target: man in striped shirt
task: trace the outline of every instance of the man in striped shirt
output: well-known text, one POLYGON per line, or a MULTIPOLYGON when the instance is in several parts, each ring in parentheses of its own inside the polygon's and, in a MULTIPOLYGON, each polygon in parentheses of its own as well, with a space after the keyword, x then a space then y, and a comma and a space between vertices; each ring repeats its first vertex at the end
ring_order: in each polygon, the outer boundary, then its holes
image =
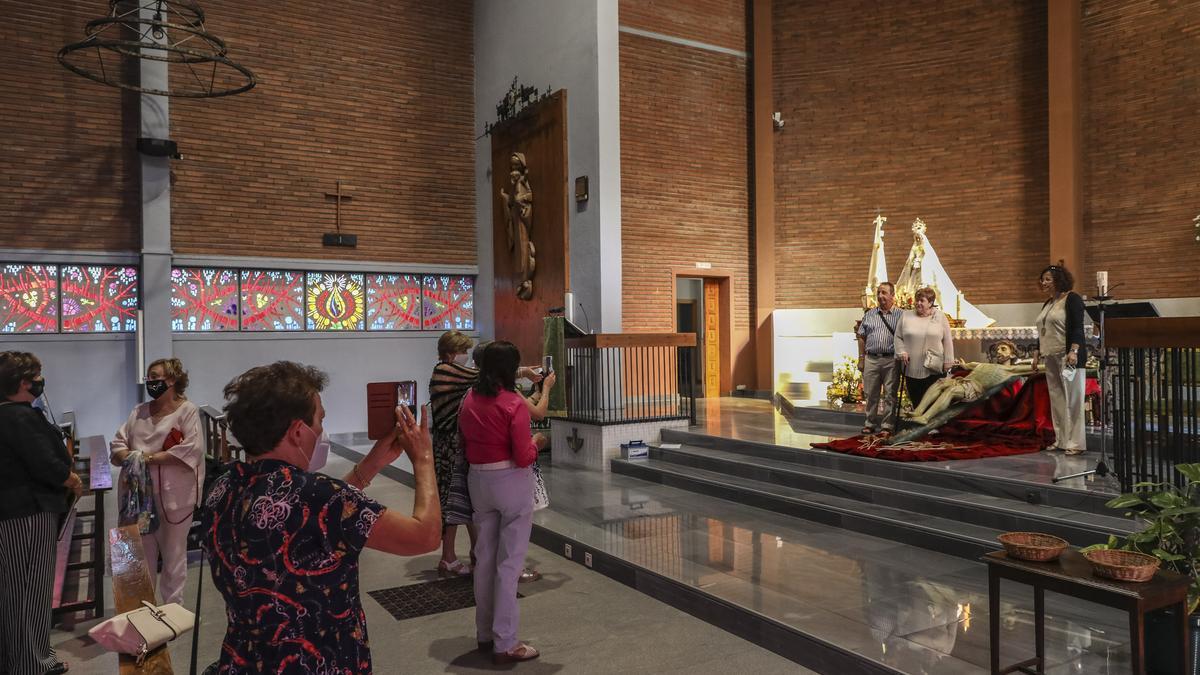
POLYGON ((879 432, 886 436, 891 434, 895 428, 898 414, 898 395, 900 380, 900 367, 895 358, 894 346, 895 330, 902 311, 894 305, 894 286, 889 282, 883 282, 878 285, 876 292, 878 306, 866 312, 857 330, 857 337, 859 353, 858 368, 862 372, 867 418, 862 433, 867 435, 879 432))

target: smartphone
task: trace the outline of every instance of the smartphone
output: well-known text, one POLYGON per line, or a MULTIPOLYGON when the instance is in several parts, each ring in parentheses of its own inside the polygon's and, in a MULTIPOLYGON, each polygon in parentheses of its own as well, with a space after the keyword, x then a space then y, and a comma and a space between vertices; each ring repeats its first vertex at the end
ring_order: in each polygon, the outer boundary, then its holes
POLYGON ((548 376, 553 370, 553 359, 552 355, 544 355, 543 360, 542 373, 543 377, 548 376))
POLYGON ((367 384, 367 413, 368 439, 377 440, 386 436, 396 425, 395 410, 398 405, 405 405, 418 420, 417 411, 417 381, 372 382, 367 384))
POLYGON ((396 406, 402 405, 407 407, 416 419, 417 413, 417 406, 416 381, 404 381, 397 383, 396 391, 396 406))

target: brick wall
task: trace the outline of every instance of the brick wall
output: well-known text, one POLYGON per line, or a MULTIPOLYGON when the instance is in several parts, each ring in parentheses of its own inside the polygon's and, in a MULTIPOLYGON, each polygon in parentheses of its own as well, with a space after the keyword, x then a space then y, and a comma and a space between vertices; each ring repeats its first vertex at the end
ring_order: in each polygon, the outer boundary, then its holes
POLYGON ((1125 283, 1118 293, 1122 297, 1188 297, 1200 295, 1196 260, 1200 250, 1191 221, 1200 211, 1200 39, 1200 3, 1145 0, 1084 0, 1082 21, 1084 194, 1084 220, 1087 270, 1078 284, 1090 291, 1096 270, 1109 270, 1110 284, 1125 283))
POLYGON ((740 51, 749 51, 747 23, 749 2, 745 0, 621 0, 619 7, 619 21, 621 26, 638 29, 740 51))
POLYGON ((840 3, 774 2, 774 97, 787 125, 775 135, 777 307, 856 307, 867 273, 876 207, 889 217, 886 240, 889 275, 898 277, 911 245, 910 225, 917 216, 927 221, 931 241, 951 278, 975 304, 1037 300, 1034 278, 1044 264, 1048 247, 1046 10, 1039 2, 949 3, 933 0, 881 4, 873 0, 849 0, 840 3))
MULTIPOLYGON (((381 13, 379 3, 356 0, 336 4, 306 0, 286 4, 205 0, 208 31, 227 41, 232 59, 253 69, 259 85, 247 94, 222 99, 171 101, 172 134, 185 158, 173 164, 173 245, 176 253, 360 259, 437 264, 475 263, 473 51, 472 3, 403 1, 381 13), (320 234, 335 230, 334 201, 324 196, 341 178, 352 200, 343 205, 343 231, 359 235, 358 249, 323 249, 320 234)), ((19 197, 0 206, 0 233, 10 245, 39 248, 138 249, 138 156, 126 150, 136 135, 137 96, 123 119, 121 93, 68 72, 53 60, 58 47, 83 37, 83 23, 104 13, 105 3, 74 1, 45 6, 23 3, 18 11, 5 11, 0 44, 0 135, 6 147, 0 177, 19 197)))
POLYGON ((286 4, 205 0, 209 30, 227 41, 233 58, 253 69, 260 82, 252 92, 226 99, 172 102, 172 129, 186 160, 176 163, 173 202, 174 247, 178 253, 347 258, 443 264, 475 262, 473 51, 472 5, 468 2, 435 3, 405 0, 381 12, 382 4, 360 0, 335 4, 310 0, 286 4), (334 230, 335 203, 324 194, 335 191, 339 177, 352 200, 342 206, 342 231, 359 235, 358 250, 322 248, 320 235, 334 230))
POLYGON ((0 203, 0 247, 126 251, 139 249, 138 158, 132 147, 137 121, 136 97, 132 108, 123 106, 121 92, 74 75, 59 65, 54 56, 63 45, 84 39, 84 23, 105 13, 108 5, 90 0, 64 0, 52 3, 5 2, 0 2, 0 172, 4 193, 0 203))

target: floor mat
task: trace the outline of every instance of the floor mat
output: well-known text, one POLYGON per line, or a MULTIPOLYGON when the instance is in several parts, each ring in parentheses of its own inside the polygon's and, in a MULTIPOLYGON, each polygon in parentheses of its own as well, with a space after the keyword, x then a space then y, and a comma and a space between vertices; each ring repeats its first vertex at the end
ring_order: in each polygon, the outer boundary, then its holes
MULTIPOLYGON (((378 602, 397 620, 402 620, 466 608, 474 607, 475 603, 472 579, 467 577, 439 580, 367 592, 369 596, 378 602)), ((517 598, 524 597, 519 592, 517 598)))

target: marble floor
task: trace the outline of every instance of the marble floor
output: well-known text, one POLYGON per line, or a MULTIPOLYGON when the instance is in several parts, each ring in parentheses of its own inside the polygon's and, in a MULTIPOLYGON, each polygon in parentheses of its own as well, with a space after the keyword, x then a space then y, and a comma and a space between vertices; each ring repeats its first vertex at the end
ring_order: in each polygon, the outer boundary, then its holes
MULTIPOLYGON (((1002 622, 1002 659, 1008 663, 1032 656, 1032 597, 1028 588, 1005 582, 1001 615, 988 617, 986 572, 984 564, 618 475, 563 467, 544 467, 552 506, 535 514, 536 525, 779 622, 903 672, 939 674, 986 673, 988 658, 988 626, 993 619, 1002 622)), ((1047 672, 1111 674, 1130 672, 1124 615, 1098 605, 1047 594, 1047 672)))
MULTIPOLYGON (((847 437, 858 433, 857 425, 841 425, 793 420, 776 410, 770 401, 746 398, 713 398, 698 401, 696 425, 691 430, 706 434, 810 450, 812 443, 847 437)), ((1060 452, 1048 452, 993 458, 920 463, 925 467, 1049 485, 1055 476, 1069 475, 1094 469, 1100 452, 1090 451, 1080 456, 1068 456, 1060 452)), ((1111 475, 1106 478, 1095 477, 1075 478, 1058 483, 1057 487, 1114 494, 1120 490, 1111 475)))

